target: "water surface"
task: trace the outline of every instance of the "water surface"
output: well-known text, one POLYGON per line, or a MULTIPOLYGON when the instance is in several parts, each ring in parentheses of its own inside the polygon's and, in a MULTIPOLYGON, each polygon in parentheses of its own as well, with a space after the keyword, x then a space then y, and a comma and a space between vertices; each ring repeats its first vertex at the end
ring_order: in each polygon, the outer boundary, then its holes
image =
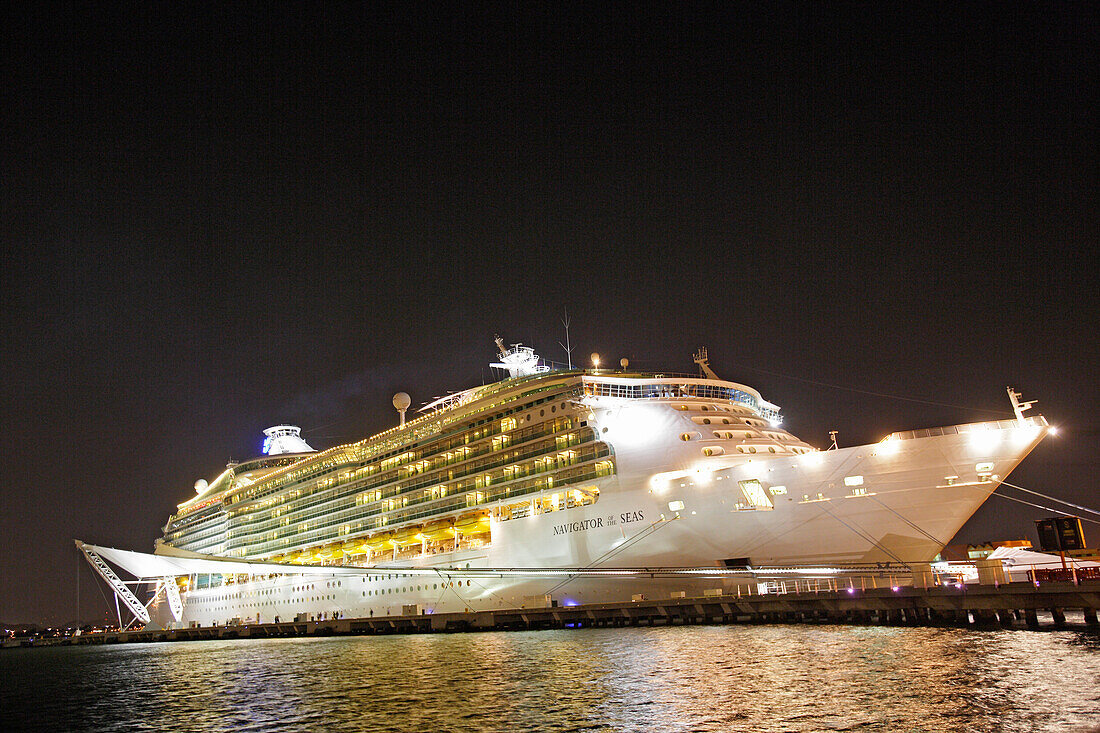
POLYGON ((1100 725, 1100 636, 1084 632, 791 625, 787 626, 706 626, 191 642, 5 650, 0 656, 0 704, 6 729, 57 731, 229 730, 412 731, 1082 731, 1100 725))

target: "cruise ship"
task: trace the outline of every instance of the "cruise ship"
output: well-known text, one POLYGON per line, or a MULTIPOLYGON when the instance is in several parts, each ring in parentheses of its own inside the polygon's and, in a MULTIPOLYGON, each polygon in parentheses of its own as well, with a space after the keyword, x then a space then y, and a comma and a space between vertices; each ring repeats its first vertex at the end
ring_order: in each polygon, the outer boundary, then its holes
POLYGON ((177 506, 152 554, 77 543, 90 563, 141 623, 163 627, 338 618, 520 607, 526 603, 579 603, 629 600, 633 593, 724 587, 733 581, 690 569, 928 562, 1050 430, 1044 417, 1023 415, 1033 405, 1008 388, 1015 418, 892 433, 874 444, 819 450, 784 429, 779 408, 751 387, 719 378, 709 366, 705 349, 695 355, 696 376, 634 371, 624 359, 617 369, 552 369, 523 344, 507 346, 498 337, 495 367, 507 377, 433 401, 407 422, 408 394, 394 396, 399 425, 357 442, 315 452, 292 424, 266 429, 263 456, 230 465, 214 479, 195 482, 196 494, 177 506), (150 598, 142 601, 131 588, 144 581, 150 598), (674 568, 684 571, 669 577, 654 570, 674 568), (124 582, 115 569, 134 577, 124 582))

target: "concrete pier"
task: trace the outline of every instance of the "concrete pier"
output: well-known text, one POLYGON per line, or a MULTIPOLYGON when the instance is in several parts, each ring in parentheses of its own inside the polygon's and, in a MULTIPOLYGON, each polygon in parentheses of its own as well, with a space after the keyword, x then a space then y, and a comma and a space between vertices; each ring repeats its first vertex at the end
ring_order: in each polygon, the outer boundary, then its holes
POLYGON ((827 623, 928 626, 954 626, 988 629, 1015 629, 1067 628, 1066 610, 1081 615, 1080 629, 1097 630, 1095 609, 1100 608, 1100 581, 1078 584, 1067 582, 925 587, 843 588, 838 590, 740 595, 710 595, 695 598, 679 597, 561 607, 517 608, 450 613, 442 613, 192 628, 173 630, 148 630, 94 634, 71 638, 71 644, 112 643, 307 636, 419 633, 566 628, 761 623, 827 623))

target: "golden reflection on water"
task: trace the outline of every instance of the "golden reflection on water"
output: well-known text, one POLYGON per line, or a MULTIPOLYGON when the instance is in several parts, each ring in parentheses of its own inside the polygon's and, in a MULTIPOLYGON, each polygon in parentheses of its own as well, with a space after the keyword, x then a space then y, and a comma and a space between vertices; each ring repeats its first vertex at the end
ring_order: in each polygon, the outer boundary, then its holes
POLYGON ((972 631, 957 629, 793 625, 789 626, 717 626, 207 642, 4 651, 0 656, 4 684, 0 696, 8 729, 78 730, 573 731, 991 731, 1083 730, 1100 722, 1100 638, 1082 632, 972 631))

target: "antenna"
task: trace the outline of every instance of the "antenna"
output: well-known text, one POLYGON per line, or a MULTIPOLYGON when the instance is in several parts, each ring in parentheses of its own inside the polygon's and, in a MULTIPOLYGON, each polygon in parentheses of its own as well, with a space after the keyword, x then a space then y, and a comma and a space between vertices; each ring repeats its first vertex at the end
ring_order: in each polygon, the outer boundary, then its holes
POLYGON ((1010 386, 1006 389, 1016 417, 1020 423, 1026 422, 1023 412, 1029 409, 1038 401, 1034 400, 1021 402, 1019 399, 1022 395, 1010 386))
POLYGON ((706 378, 717 380, 720 379, 714 371, 709 367, 707 349, 704 345, 693 356, 693 361, 699 366, 702 373, 706 378))
POLYGON ((837 439, 838 431, 836 430, 830 430, 829 433, 832 444, 830 450, 834 449, 838 449, 837 439))
POLYGON ((567 355, 568 369, 572 371, 571 352, 572 350, 570 346, 569 331, 570 321, 568 316, 567 307, 565 310, 565 317, 561 320, 565 329, 565 344, 559 343, 565 351, 567 355))

